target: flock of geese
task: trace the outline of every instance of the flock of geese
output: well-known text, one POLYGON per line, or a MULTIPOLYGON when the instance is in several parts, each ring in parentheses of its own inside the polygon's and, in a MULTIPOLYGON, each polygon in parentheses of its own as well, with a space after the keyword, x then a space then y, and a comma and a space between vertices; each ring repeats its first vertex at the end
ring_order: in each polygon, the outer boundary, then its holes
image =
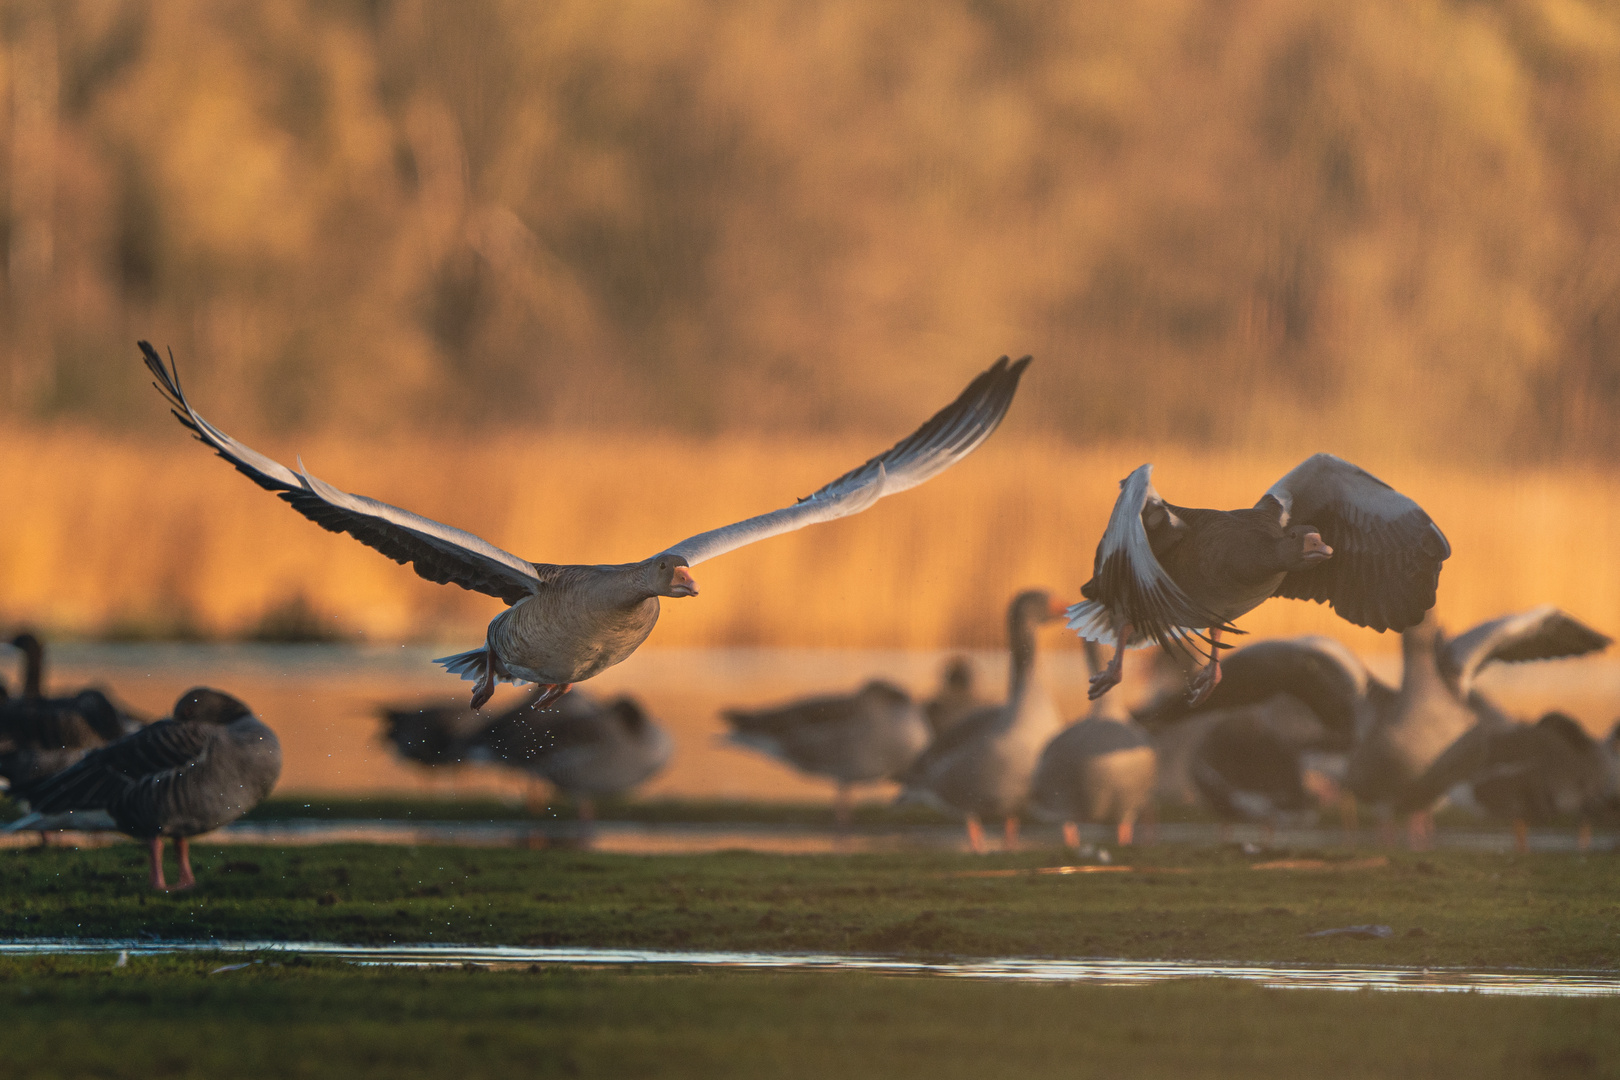
MULTIPOLYGON (((977 701, 969 667, 953 664, 937 697, 921 704, 887 681, 766 710, 727 712, 733 740, 838 783, 841 820, 850 784, 894 778, 909 799, 962 815, 975 850, 984 848, 983 820, 1000 820, 1013 844, 1022 811, 1060 822, 1076 845, 1079 822, 1113 823, 1123 843, 1156 795, 1179 783, 1225 817, 1269 820, 1307 805, 1309 784, 1411 817, 1417 832, 1437 800, 1465 787, 1479 804, 1523 824, 1562 814, 1595 817, 1614 805, 1614 739, 1598 745, 1562 713, 1519 724, 1473 685, 1489 663, 1577 655, 1607 646, 1609 638, 1548 607, 1490 622, 1448 641, 1431 614, 1449 542, 1417 503, 1351 463, 1316 453, 1279 480, 1251 508, 1220 510, 1173 506, 1156 493, 1148 464, 1126 476, 1077 604, 1063 605, 1041 590, 1019 593, 1008 608, 1009 682, 1004 702, 977 701), (1316 600, 1356 625, 1402 633, 1406 665, 1399 690, 1382 684, 1345 648, 1324 638, 1272 641, 1229 652, 1235 621, 1273 596, 1316 600), (1038 629, 1060 620, 1083 639, 1093 670, 1090 713, 1066 726, 1036 667, 1038 629), (1107 693, 1122 680, 1126 650, 1152 646, 1180 681, 1133 718, 1107 693)), ((143 360, 179 423, 246 477, 328 531, 346 533, 427 579, 485 593, 508 605, 489 624, 482 645, 435 661, 474 685, 469 707, 398 709, 387 716, 389 737, 406 757, 428 765, 487 760, 541 776, 582 803, 632 786, 661 768, 674 750, 668 735, 630 698, 604 703, 573 687, 629 657, 654 630, 662 599, 698 596, 694 566, 738 547, 859 511, 941 474, 988 440, 1009 410, 1030 358, 997 361, 909 437, 789 506, 687 538, 635 563, 568 566, 525 560, 470 533, 338 488, 250 449, 205 420, 186 399, 176 366, 141 341, 143 360), (522 704, 493 717, 480 712, 501 681, 534 684, 522 704)), ((163 889, 162 842, 172 836, 180 855, 180 888, 193 884, 186 839, 229 822, 266 796, 280 774, 277 737, 235 697, 203 686, 182 694, 170 717, 146 725, 94 689, 63 698, 44 697, 40 643, 27 634, 13 642, 29 659, 21 696, 0 701, 0 774, 30 811, 11 830, 96 819, 150 843, 152 885, 163 889)))

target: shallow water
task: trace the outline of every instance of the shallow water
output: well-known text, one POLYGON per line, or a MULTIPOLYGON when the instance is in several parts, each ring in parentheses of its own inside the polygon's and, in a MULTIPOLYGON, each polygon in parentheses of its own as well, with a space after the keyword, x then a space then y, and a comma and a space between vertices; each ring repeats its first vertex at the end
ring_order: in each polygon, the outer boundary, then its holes
POLYGON ((654 950, 445 945, 345 945, 314 942, 176 942, 102 939, 0 941, 0 955, 39 956, 124 953, 131 957, 192 952, 241 953, 251 962, 273 962, 280 956, 323 957, 370 965, 429 966, 552 964, 614 967, 661 965, 707 968, 869 972, 880 974, 954 977, 1025 982, 1057 982, 1126 986, 1186 979, 1218 978, 1239 980, 1279 989, 1357 990, 1420 992, 1466 992, 1515 997, 1587 997, 1620 995, 1620 973, 1605 971, 1544 971, 1513 969, 1299 967, 1295 966, 1164 960, 1006 958, 953 961, 919 961, 869 956, 662 951, 654 950))
MULTIPOLYGON (((448 796, 494 794, 520 800, 530 782, 508 771, 474 766, 429 770, 398 761, 380 739, 379 706, 465 701, 469 687, 430 662, 467 642, 438 646, 131 644, 64 644, 52 650, 46 677, 54 692, 99 683, 153 718, 166 714, 181 691, 202 683, 229 690, 246 702, 280 734, 285 757, 280 792, 340 795, 395 793, 448 796)), ((637 790, 639 797, 831 801, 834 786, 727 743, 720 708, 766 704, 803 695, 854 689, 870 678, 886 678, 921 696, 933 693, 947 651, 738 648, 690 649, 648 647, 586 684, 594 694, 634 694, 671 733, 678 748, 668 767, 637 790)), ((1620 711, 1620 663, 1603 657, 1492 667, 1481 677, 1481 687, 1512 712, 1530 716, 1555 705, 1577 717, 1593 734, 1605 734, 1620 711)), ((1088 675, 1082 653, 1053 639, 1040 658, 1042 677, 1066 717, 1085 713, 1088 675)), ((981 696, 999 699, 1007 682, 1004 651, 971 651, 981 696)), ((1399 678, 1399 656, 1369 656, 1369 664, 1381 677, 1399 678)), ((1113 692, 1129 703, 1148 691, 1129 669, 1126 683, 1113 692)), ((895 786, 881 783, 864 789, 864 797, 891 797, 895 786)), ((518 698, 522 691, 503 687, 494 705, 518 698)))

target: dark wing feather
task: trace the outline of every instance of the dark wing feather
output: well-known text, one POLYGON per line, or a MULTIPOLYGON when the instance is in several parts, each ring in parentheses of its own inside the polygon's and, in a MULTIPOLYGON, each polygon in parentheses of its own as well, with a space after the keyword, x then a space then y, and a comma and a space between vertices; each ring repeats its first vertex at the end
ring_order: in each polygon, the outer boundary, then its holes
POLYGON ((1447 674, 1457 684, 1459 695, 1466 697, 1478 672, 1492 662, 1517 662, 1578 656, 1605 649, 1613 640, 1552 605, 1542 605, 1535 608, 1482 623, 1449 642, 1440 655, 1447 674))
POLYGON ((786 508, 693 536, 671 547, 664 553, 683 557, 690 566, 759 540, 863 511, 883 497, 919 485, 966 457, 994 432, 1010 406, 1029 356, 1011 364, 1005 356, 973 380, 955 401, 885 453, 875 457, 786 508))
POLYGON ((1190 598, 1163 569, 1155 554, 1154 545, 1172 542, 1182 523, 1150 484, 1152 464, 1142 465, 1120 483, 1121 490, 1095 555, 1093 577, 1081 589, 1090 602, 1069 608, 1069 626, 1089 640, 1103 640, 1105 617, 1124 616, 1139 637, 1150 638, 1166 649, 1199 651, 1192 640, 1204 636, 1196 631, 1213 628, 1232 633, 1242 632, 1190 598), (1154 519, 1155 531, 1151 539, 1143 517, 1154 519))
POLYGON ((1380 631, 1403 630, 1420 622, 1424 613, 1434 605, 1441 565, 1451 552, 1445 536, 1418 504, 1358 467, 1328 454, 1316 454, 1291 471, 1267 492, 1287 513, 1286 523, 1315 525, 1335 554, 1312 568, 1288 574, 1275 595, 1327 603, 1347 621, 1380 631))
POLYGON ((103 809, 143 779, 189 765, 201 757, 222 728, 212 725, 161 720, 117 741, 85 755, 75 764, 34 789, 31 805, 34 811, 48 813, 87 809, 103 809))
POLYGON ((149 343, 138 343, 159 390, 168 400, 177 419, 198 438, 258 485, 275 493, 297 511, 329 531, 346 533, 399 563, 412 565, 418 575, 436 583, 449 583, 494 596, 511 605, 535 592, 540 582, 536 566, 468 532, 450 527, 382 502, 338 490, 300 470, 296 472, 234 440, 198 415, 184 397, 173 362, 167 368, 149 343))

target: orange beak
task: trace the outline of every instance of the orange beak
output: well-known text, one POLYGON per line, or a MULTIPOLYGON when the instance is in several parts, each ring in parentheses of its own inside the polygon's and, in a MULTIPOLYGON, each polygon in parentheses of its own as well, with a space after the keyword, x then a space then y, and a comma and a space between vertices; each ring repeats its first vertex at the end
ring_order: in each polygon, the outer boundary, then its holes
POLYGON ((1303 553, 1306 560, 1311 563, 1324 561, 1332 556, 1334 550, 1325 543, 1319 533, 1311 532, 1304 536, 1303 553))
POLYGON ((684 566, 677 566, 674 570, 671 583, 671 595, 680 597, 689 596, 698 596, 699 588, 689 569, 684 566))

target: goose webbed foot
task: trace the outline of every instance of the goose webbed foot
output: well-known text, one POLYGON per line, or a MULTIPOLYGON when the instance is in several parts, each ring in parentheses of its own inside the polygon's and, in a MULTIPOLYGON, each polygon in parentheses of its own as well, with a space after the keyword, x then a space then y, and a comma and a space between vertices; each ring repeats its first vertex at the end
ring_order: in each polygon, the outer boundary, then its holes
POLYGON ((1207 700, 1221 680, 1221 668, 1218 659, 1212 659, 1210 663, 1200 670, 1189 685, 1188 705, 1195 707, 1202 704, 1207 700))
POLYGON ((549 684, 545 685, 542 692, 533 703, 531 708, 539 710, 550 704, 568 692, 571 688, 572 683, 561 683, 559 684, 549 684))
POLYGON ((1107 667, 1090 678, 1088 700, 1096 700, 1122 681, 1123 673, 1123 659, 1129 639, 1133 631, 1130 623, 1126 622, 1116 626, 1116 643, 1114 653, 1107 667))

